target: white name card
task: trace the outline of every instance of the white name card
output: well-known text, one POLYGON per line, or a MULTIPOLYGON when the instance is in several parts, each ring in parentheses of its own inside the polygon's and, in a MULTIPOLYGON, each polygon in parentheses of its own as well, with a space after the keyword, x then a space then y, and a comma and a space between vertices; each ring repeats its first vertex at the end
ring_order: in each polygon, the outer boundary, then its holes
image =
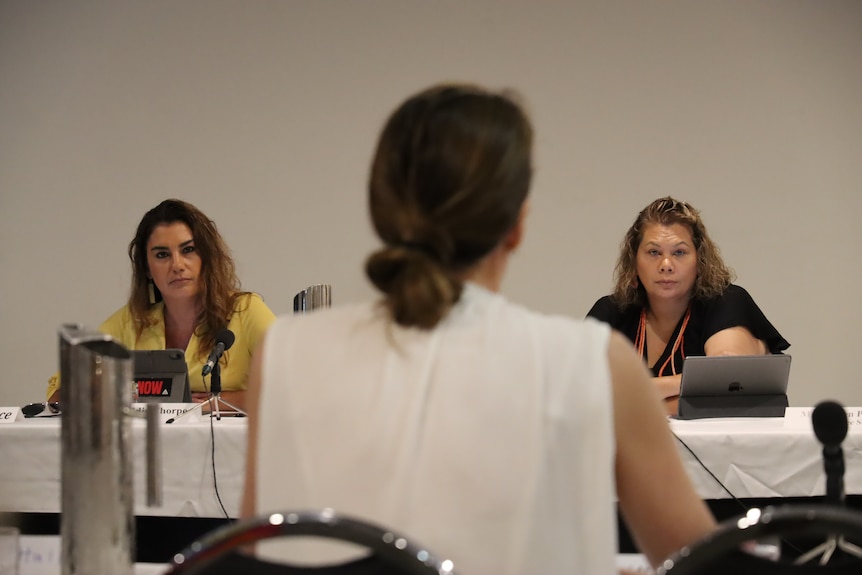
MULTIPOLYGON (((19 575, 58 575, 62 572, 61 551, 61 538, 57 535, 21 535, 19 539, 19 560, 18 571, 19 575)), ((134 563, 133 568, 134 575, 161 575, 167 568, 167 564, 147 563, 134 563)))
MULTIPOLYGON (((175 419, 184 413, 193 409, 199 404, 193 403, 159 403, 159 420, 164 423, 171 419, 175 419)), ((194 413, 180 419, 177 423, 185 421, 191 422, 200 420, 201 413, 201 409, 197 408, 194 413)), ((132 410, 140 412, 143 417, 146 412, 148 403, 133 403, 132 410)))
POLYGON ((62 571, 62 565, 60 560, 61 542, 60 536, 39 536, 21 535, 19 539, 19 575, 56 575, 62 571))
MULTIPOLYGON (((813 431, 811 417, 815 407, 788 407, 785 412, 784 423, 784 428, 801 429, 808 429, 813 431)), ((862 432, 862 407, 844 407, 848 420, 848 433, 858 433, 862 432)))
POLYGON ((23 418, 20 407, 0 407, 0 424, 7 423, 13 423, 18 420, 23 418))

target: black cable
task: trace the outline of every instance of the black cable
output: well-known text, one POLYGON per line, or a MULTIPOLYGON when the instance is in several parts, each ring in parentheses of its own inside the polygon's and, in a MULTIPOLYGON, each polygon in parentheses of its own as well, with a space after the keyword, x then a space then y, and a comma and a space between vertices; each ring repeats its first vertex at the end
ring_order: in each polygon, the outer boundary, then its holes
POLYGON ((692 456, 697 462, 730 497, 739 504, 742 509, 747 512, 749 508, 729 490, 717 476, 709 469, 705 465, 701 460, 687 444, 672 430, 670 431, 677 440, 692 456))
MULTIPOLYGON (((697 462, 730 497, 747 513, 750 508, 744 504, 741 500, 734 495, 701 460, 687 444, 671 429, 671 432, 674 437, 691 455, 697 462)), ((799 555, 803 554, 803 551, 783 537, 779 537, 780 541, 799 555)))
POLYGON ((212 413, 210 416, 211 444, 211 456, 213 476, 213 481, 215 493, 220 507, 226 519, 232 520, 224 506, 218 489, 216 468, 215 461, 215 448, 214 427, 212 413))
MULTIPOLYGON (((218 487, 215 460, 215 442, 212 406, 209 419, 210 420, 211 442, 211 461, 213 476, 213 483, 216 497, 223 514, 228 521, 232 521, 232 519, 229 515, 221 499, 218 487)), ((202 377, 203 385, 206 393, 208 390, 205 378, 202 377)), ((217 396, 214 401, 218 401, 217 396)))

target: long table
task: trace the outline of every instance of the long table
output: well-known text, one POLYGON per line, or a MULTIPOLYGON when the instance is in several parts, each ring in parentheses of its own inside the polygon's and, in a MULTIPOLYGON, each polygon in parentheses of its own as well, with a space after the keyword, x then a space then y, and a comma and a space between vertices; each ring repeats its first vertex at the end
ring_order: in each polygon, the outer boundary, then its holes
MULTIPOLYGON (((775 498, 815 497, 825 495, 825 478, 822 455, 822 446, 816 438, 810 425, 787 424, 783 418, 725 418, 727 419, 671 420, 670 427, 678 439, 683 462, 696 489, 703 499, 712 500, 734 497, 763 499, 775 498)), ((862 426, 851 425, 843 444, 846 471, 844 477, 846 494, 862 495, 862 426)))
MULTIPOLYGON (((678 439, 683 462, 699 494, 707 500, 731 498, 787 498, 824 495, 825 483, 820 445, 809 428, 789 428, 778 418, 740 418, 685 421, 670 420, 670 427, 678 439)), ((144 427, 142 421, 133 421, 132 437, 135 466, 135 515, 143 516, 222 518, 238 516, 244 479, 247 420, 243 418, 224 418, 212 421, 206 416, 200 420, 162 425, 163 505, 153 508, 146 507, 144 492, 144 427)), ((60 509, 60 418, 35 418, 0 426, 0 512, 58 513, 60 509)), ((862 494, 862 428, 852 427, 843 445, 846 464, 845 489, 848 494, 862 494)))
MULTIPOLYGON (((171 425, 162 425, 163 504, 156 508, 146 507, 144 492, 144 424, 137 419, 132 422, 137 561, 165 562, 180 548, 239 514, 244 478, 247 420, 242 418, 202 419, 182 419, 171 425)), ((696 488, 720 520, 741 513, 736 497, 746 505, 760 505, 785 500, 797 501, 825 495, 825 481, 821 454, 822 448, 809 426, 786 426, 784 420, 739 418, 686 421, 670 420, 670 427, 677 439, 682 460, 696 488)), ((16 516, 26 534, 59 534, 61 475, 59 418, 36 418, 0 425, 0 515, 7 511, 16 516)), ((846 465, 845 484, 849 505, 862 507, 862 426, 852 426, 843 444, 846 465)), ((625 554, 637 551, 621 518, 619 522, 619 550, 625 554)))
MULTIPOLYGON (((179 420, 172 424, 161 424, 163 502, 159 507, 147 507, 145 493, 145 462, 144 421, 136 419, 131 421, 134 470, 134 514, 140 516, 225 518, 238 516, 244 480, 247 422, 245 418, 224 417, 219 421, 204 417, 199 419, 179 420)), ((59 513, 61 506, 61 484, 60 419, 39 417, 0 426, 0 512, 59 513)))

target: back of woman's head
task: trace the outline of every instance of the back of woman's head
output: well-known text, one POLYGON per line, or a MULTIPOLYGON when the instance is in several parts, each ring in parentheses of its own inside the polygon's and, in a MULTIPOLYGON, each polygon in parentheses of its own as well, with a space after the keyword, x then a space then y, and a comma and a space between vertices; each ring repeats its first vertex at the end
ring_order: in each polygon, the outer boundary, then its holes
POLYGON ((467 85, 443 85, 429 88, 409 98, 389 118, 381 134, 372 165, 369 184, 370 210, 374 228, 385 245, 366 261, 366 274, 385 297, 385 302, 394 320, 401 325, 432 328, 461 296, 462 274, 491 252, 515 225, 530 185, 532 128, 526 115, 510 96, 467 85))
POLYGON ((643 239, 645 227, 649 225, 671 226, 677 224, 684 226, 690 231, 697 256, 697 276, 692 291, 692 299, 706 299, 720 295, 733 280, 733 272, 725 265, 718 247, 709 236, 699 211, 688 203, 668 196, 653 201, 640 212, 623 239, 619 258, 616 265, 614 299, 622 305, 646 304, 644 290, 640 288, 637 273, 637 254, 643 239))

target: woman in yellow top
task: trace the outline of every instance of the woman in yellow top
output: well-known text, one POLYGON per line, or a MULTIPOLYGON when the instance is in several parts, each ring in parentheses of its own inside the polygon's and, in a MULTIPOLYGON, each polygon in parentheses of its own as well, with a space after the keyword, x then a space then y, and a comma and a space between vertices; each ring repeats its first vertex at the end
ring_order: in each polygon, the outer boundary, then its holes
MULTIPOLYGON (((128 252, 132 265, 132 285, 128 303, 108 318, 99 329, 132 350, 180 349, 185 351, 193 400, 197 402, 206 400, 210 382, 201 376, 203 366, 215 344, 216 334, 225 327, 235 334, 235 343, 221 358, 222 398, 240 408, 244 408, 244 399, 252 353, 275 317, 259 295, 242 291, 229 250, 213 222, 192 204, 169 198, 144 215, 128 248, 128 252)), ((50 378, 47 394, 51 402, 59 399, 59 375, 50 378)))

